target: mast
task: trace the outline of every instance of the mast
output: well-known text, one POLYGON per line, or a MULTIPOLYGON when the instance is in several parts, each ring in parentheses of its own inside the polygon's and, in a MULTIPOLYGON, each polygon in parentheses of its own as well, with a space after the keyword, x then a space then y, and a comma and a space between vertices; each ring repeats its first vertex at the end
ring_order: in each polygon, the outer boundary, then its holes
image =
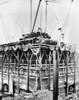
POLYGON ((33 25, 32 32, 34 31, 35 23, 36 25, 37 16, 39 11, 40 5, 42 0, 39 0, 39 2, 36 14, 33 25))

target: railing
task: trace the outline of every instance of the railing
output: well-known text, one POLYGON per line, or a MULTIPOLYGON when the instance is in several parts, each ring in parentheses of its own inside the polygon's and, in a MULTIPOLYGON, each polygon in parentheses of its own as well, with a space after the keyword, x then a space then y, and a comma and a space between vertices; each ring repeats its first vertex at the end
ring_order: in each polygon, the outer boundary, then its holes
MULTIPOLYGON (((14 77, 18 77, 18 67, 17 63, 4 63, 3 66, 3 74, 6 75, 8 74, 8 65, 10 67, 9 72, 10 75, 12 73, 13 78, 14 77)), ((39 77, 39 66, 41 65, 37 64, 30 64, 29 73, 29 78, 34 80, 35 81, 36 81, 36 77, 39 77)), ((63 88, 65 85, 64 86, 64 81, 66 77, 66 65, 64 64, 59 64, 59 82, 61 79, 63 84, 61 86, 61 82, 59 85, 59 88, 63 88)), ((24 80, 28 80, 27 79, 28 66, 29 65, 25 64, 20 63, 20 68, 19 66, 20 72, 19 70, 20 74, 20 78, 19 76, 20 80, 20 81, 24 80)), ((47 79, 49 79, 49 64, 41 64, 42 68, 41 66, 41 72, 42 82, 47 79)), ((68 69, 69 69, 68 73, 68 77, 74 77, 74 70, 73 72, 74 67, 74 63, 68 63, 68 69)), ((50 76, 51 80, 52 84, 51 82, 52 86, 53 86, 53 64, 50 64, 50 76)), ((47 81, 47 85, 45 82, 41 84, 43 85, 41 86, 45 86, 45 88, 49 85, 47 81)), ((1 72, 1 66, 2 66, 0 63, 0 74, 1 72)), ((78 72, 79 70, 76 71, 78 72)), ((77 74, 79 73, 77 73, 75 73, 77 74)), ((23 82, 19 82, 21 83, 23 82)), ((73 83, 73 80, 72 81, 73 83)))
MULTIPOLYGON (((3 66, 3 72, 7 72, 8 68, 8 66, 10 66, 10 70, 11 70, 15 73, 17 73, 18 69, 18 67, 17 63, 4 63, 3 66)), ((36 75, 35 71, 38 71, 39 69, 40 64, 39 66, 39 64, 35 65, 37 64, 30 64, 30 68, 29 69, 30 71, 29 72, 33 74, 35 73, 36 75)), ((27 73, 28 67, 28 65, 27 64, 23 64, 21 63, 19 68, 20 70, 20 74, 25 73, 27 73)), ((48 72, 49 68, 49 64, 42 64, 41 70, 42 72, 42 74, 48 75, 48 74, 49 70, 48 72)), ((65 74, 66 72, 66 66, 62 64, 59 64, 59 74, 60 76, 65 74)), ((73 63, 69 63, 68 66, 68 72, 70 76, 70 72, 71 73, 75 72, 73 71, 74 65, 73 63)), ((50 74, 53 73, 53 64, 50 64, 50 74)), ((2 66, 0 63, 0 67, 2 66)), ((1 68, 0 69, 1 71, 1 68)), ((77 70, 77 72, 78 72, 78 71, 77 70)))

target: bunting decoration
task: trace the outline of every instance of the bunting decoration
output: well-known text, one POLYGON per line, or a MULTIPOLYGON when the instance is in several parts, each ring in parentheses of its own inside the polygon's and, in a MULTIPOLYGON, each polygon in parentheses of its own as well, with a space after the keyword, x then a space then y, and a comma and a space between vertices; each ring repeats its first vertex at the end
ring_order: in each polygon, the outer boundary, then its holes
POLYGON ((16 51, 17 50, 17 46, 12 46, 13 50, 16 51))
POLYGON ((36 55, 39 53, 40 49, 41 48, 31 48, 31 50, 35 56, 36 55))
POLYGON ((29 44, 23 45, 25 44, 22 45, 23 51, 27 51, 30 47, 31 49, 31 44, 29 44))

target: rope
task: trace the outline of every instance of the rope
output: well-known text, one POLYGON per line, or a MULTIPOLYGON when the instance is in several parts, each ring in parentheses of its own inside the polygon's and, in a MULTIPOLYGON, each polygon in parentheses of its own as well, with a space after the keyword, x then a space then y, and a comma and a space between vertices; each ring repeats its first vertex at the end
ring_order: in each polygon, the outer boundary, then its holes
POLYGON ((3 21, 1 14, 0 16, 2 23, 4 33, 6 41, 7 42, 8 42, 8 38, 7 38, 5 29, 3 21))
POLYGON ((67 14, 65 18, 65 23, 64 21, 63 30, 66 25, 66 27, 64 33, 66 32, 67 26, 69 20, 69 16, 70 14, 71 8, 73 1, 74 0, 71 0, 71 4, 67 14))

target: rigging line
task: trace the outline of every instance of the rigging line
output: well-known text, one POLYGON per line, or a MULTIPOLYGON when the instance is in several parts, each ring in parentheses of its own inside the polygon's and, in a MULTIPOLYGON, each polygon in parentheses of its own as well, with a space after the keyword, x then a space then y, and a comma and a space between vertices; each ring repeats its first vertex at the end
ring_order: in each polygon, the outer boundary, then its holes
POLYGON ((9 3, 14 0, 9 0, 1 3, 0 4, 0 5, 4 4, 9 3))
POLYGON ((71 8, 73 1, 74 0, 71 0, 71 2, 67 15, 66 15, 64 23, 62 28, 64 29, 66 23, 66 29, 65 27, 64 34, 66 31, 68 22, 71 9, 71 8))
MULTIPOLYGON (((4 23, 5 22, 3 22, 6 35, 7 35, 8 42, 12 42, 10 40, 10 38, 7 32, 6 27, 4 23)), ((2 18, 2 20, 3 20, 3 19, 2 18)), ((8 24, 7 25, 8 27, 8 24)))
MULTIPOLYGON (((15 22, 12 18, 11 21, 15 23, 20 30, 21 30, 20 35, 23 35, 24 33, 24 25, 20 25, 16 20, 15 22)), ((16 34, 15 32, 12 37, 13 39, 16 35, 16 34)))
MULTIPOLYGON (((2 23, 4 32, 5 37, 7 42, 11 42, 10 39, 9 34, 8 36, 8 32, 6 37, 6 33, 5 28, 3 21, 2 16, 0 16, 1 18, 2 23)), ((10 0, 0 3, 0 5, 7 4, 5 3, 9 3, 14 0, 10 0)))
MULTIPOLYGON (((67 15, 66 16, 64 24, 62 27, 63 30, 64 28, 64 26, 66 22, 69 22, 67 21, 66 21, 70 13, 71 7, 73 1, 71 1, 71 4, 67 15)), ((56 16, 57 21, 58 19, 58 23, 59 25, 59 20, 56 16)), ((53 14, 53 10, 50 8, 52 12, 53 14)), ((53 28, 52 31, 50 34, 53 32, 53 28)), ((56 17, 55 13, 54 14, 56 17)), ((65 30, 66 32, 66 29, 65 30)))
POLYGON ((1 20, 3 28, 4 33, 6 40, 6 42, 8 42, 8 38, 7 38, 4 26, 2 16, 0 15, 1 20))
MULTIPOLYGON (((55 28, 56 28, 59 23, 59 20, 54 11, 53 11, 48 3, 49 2, 46 2, 53 15, 54 15, 56 19, 58 24, 57 24, 55 28)), ((51 30, 50 35, 53 31, 53 28, 52 31, 51 30)))
MULTIPOLYGON (((11 42, 10 39, 9 34, 8 33, 10 32, 7 32, 9 30, 6 30, 8 38, 9 42, 11 42)), ((8 24, 7 22, 7 26, 8 28, 8 24)), ((6 29, 6 27, 4 28, 6 29)))
POLYGON ((6 34, 8 39, 8 42, 12 42, 10 40, 10 38, 6 29, 6 26, 4 24, 4 29, 6 30, 6 34))
MULTIPOLYGON (((21 29, 21 35, 23 35, 24 31, 24 25, 21 26, 21 25, 16 22, 14 22, 18 27, 19 28, 21 29)), ((14 35, 15 35, 15 34, 14 33, 14 35)))
MULTIPOLYGON (((2 15, 1 17, 2 23, 4 31, 4 33, 7 39, 7 42, 11 42, 10 38, 6 29, 6 27, 3 20, 2 15)), ((8 22, 7 25, 8 27, 8 22)))
POLYGON ((59 22, 59 20, 57 16, 54 11, 53 11, 47 1, 47 4, 51 11, 53 15, 54 15, 58 22, 59 22))

